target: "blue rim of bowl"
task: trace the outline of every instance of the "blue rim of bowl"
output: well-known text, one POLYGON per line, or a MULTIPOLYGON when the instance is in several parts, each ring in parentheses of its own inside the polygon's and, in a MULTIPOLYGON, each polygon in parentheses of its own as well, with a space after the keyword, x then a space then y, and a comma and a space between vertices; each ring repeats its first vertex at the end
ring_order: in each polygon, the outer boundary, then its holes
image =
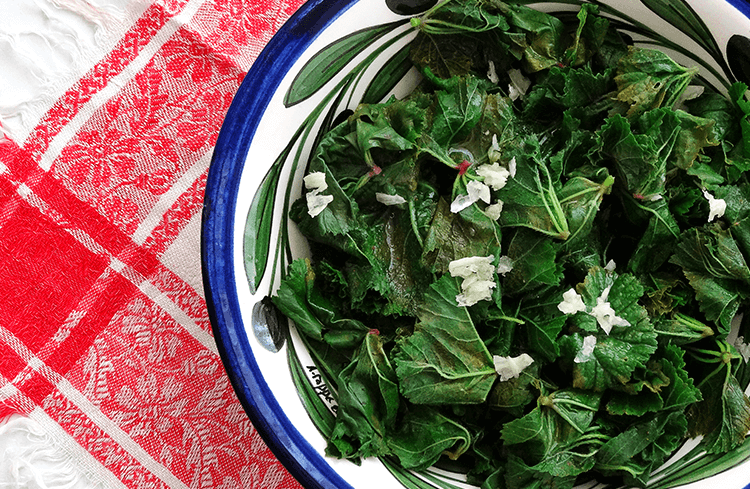
POLYGON ((257 58, 239 88, 227 113, 214 150, 206 185, 201 236, 201 254, 204 286, 209 315, 219 352, 235 392, 253 424, 273 453, 304 487, 312 489, 332 488, 351 489, 350 485, 330 467, 294 427, 269 389, 252 352, 240 313, 233 256, 234 215, 245 158, 260 120, 278 86, 296 61, 320 33, 358 0, 308 0, 280 29, 257 58))
MULTIPOLYGON (((233 254, 234 215, 245 158, 259 122, 275 91, 294 63, 320 33, 358 0, 308 0, 277 32, 258 57, 239 88, 227 113, 214 150, 206 185, 201 234, 201 254, 204 286, 209 316, 220 355, 236 394, 255 427, 276 457, 303 486, 310 489, 352 489, 351 485, 332 469, 293 426, 270 391, 252 352, 239 310, 233 254)), ((745 16, 750 18, 750 0, 725 0, 745 16)))
POLYGON ((730 4, 736 8, 739 11, 746 17, 750 19, 750 1, 746 0, 725 0, 730 4))

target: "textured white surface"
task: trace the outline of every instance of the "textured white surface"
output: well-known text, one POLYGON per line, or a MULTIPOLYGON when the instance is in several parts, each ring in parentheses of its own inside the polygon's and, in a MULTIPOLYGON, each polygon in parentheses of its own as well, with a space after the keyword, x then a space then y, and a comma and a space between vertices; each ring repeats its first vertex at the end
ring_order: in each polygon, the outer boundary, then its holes
POLYGON ((77 457, 57 446, 39 423, 30 418, 14 415, 0 422, 0 489, 44 489, 48 488, 63 489, 91 489, 105 487, 93 480, 80 465, 77 457))
POLYGON ((88 71, 94 63, 103 57, 149 4, 141 0, 0 0, 0 89, 0 123, 5 131, 16 141, 23 141, 41 117, 72 83, 88 71))

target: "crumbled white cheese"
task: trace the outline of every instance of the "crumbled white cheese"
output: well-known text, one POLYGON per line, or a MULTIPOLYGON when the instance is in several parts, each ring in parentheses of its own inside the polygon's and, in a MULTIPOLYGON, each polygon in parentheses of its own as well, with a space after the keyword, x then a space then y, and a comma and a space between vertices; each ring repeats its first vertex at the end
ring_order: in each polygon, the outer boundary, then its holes
POLYGON ((497 134, 493 134, 491 146, 491 149, 495 151, 500 151, 501 147, 500 149, 499 143, 497 138, 497 134))
POLYGON ((510 175, 510 171, 496 163, 491 164, 484 164, 477 167, 476 174, 484 178, 484 183, 490 186, 494 190, 499 190, 505 186, 510 175))
POLYGON ((467 185, 467 189, 468 195, 476 200, 481 200, 488 204, 490 203, 491 196, 489 187, 485 184, 475 180, 471 180, 467 185))
POLYGON ((479 200, 481 200, 489 204, 491 196, 489 187, 485 184, 476 180, 472 180, 467 185, 467 194, 458 195, 451 204, 451 212, 457 213, 473 204, 479 200))
POLYGON ((487 76, 490 81, 495 84, 499 83, 500 79, 497 73, 494 62, 490 60, 488 63, 488 71, 487 76))
POLYGON ((500 218, 503 206, 503 201, 499 201, 486 207, 484 211, 485 215, 489 218, 493 220, 497 220, 500 218))
POLYGON ((563 299, 557 306, 560 311, 567 315, 574 314, 578 312, 582 312, 586 310, 586 307, 582 299, 581 295, 576 292, 574 287, 563 293, 563 299))
POLYGON ((515 177, 517 169, 517 167, 516 156, 512 157, 508 164, 508 168, 509 172, 511 178, 515 177))
POLYGON ((482 300, 491 300, 492 294, 492 290, 497 284, 491 280, 479 280, 478 278, 472 277, 463 281, 462 286, 462 293, 456 296, 457 305, 462 306, 471 306, 482 300))
POLYGON ((497 267, 496 268, 496 272, 501 275, 505 275, 513 269, 513 260, 509 256, 505 255, 499 258, 497 267))
POLYGON ((581 350, 579 351, 574 359, 574 363, 583 363, 589 360, 592 355, 597 342, 596 336, 589 335, 584 338, 581 350))
POLYGON ((492 290, 496 285, 494 280, 494 276, 496 269, 492 264, 494 257, 491 255, 486 257, 467 257, 456 260, 449 263, 449 272, 452 277, 459 277, 464 279, 461 286, 462 293, 457 295, 456 299, 459 306, 470 306, 475 304, 481 300, 491 300, 492 290))
POLYGON ((321 195, 321 192, 328 188, 325 177, 325 173, 321 172, 312 172, 303 178, 304 184, 307 189, 310 190, 306 195, 306 199, 308 208, 308 213, 311 217, 315 217, 323 211, 329 203, 333 201, 333 195, 321 195))
POLYGON ((304 177, 303 179, 306 189, 313 191, 315 190, 322 191, 326 190, 328 186, 327 185, 324 172, 312 172, 304 177))
POLYGON ((738 336, 733 345, 738 352, 743 358, 746 363, 750 362, 750 344, 746 344, 743 336, 738 336))
POLYGON ((451 205, 450 209, 452 213, 459 213, 459 212, 473 204, 477 199, 473 200, 470 196, 465 194, 457 195, 451 205))
POLYGON ((589 313, 590 315, 595 317, 599 325, 606 334, 609 334, 613 326, 628 326, 631 324, 626 320, 616 315, 616 313, 607 300, 610 289, 608 286, 597 299, 597 304, 589 313))
POLYGON ((532 364, 535 360, 529 355, 524 353, 516 357, 493 355, 493 361, 495 370, 500 377, 500 381, 504 382, 514 378, 517 378, 523 370, 532 364))
POLYGON ((501 159, 502 155, 501 149, 498 141, 497 134, 493 134, 491 146, 488 150, 487 154, 488 158, 491 163, 497 163, 501 159))
POLYGON ((610 259, 608 263, 605 265, 604 270, 605 270, 610 274, 612 274, 614 272, 616 267, 616 262, 615 264, 614 260, 610 259))
POLYGON ((392 195, 378 192, 375 195, 377 201, 384 204, 389 206, 394 205, 403 204, 407 202, 402 196, 398 195, 392 195))
POLYGON ((492 266, 493 256, 491 255, 484 257, 477 256, 467 257, 452 261, 449 264, 449 272, 452 277, 460 277, 466 279, 473 275, 477 274, 486 279, 490 279, 494 271, 494 267, 492 266))
POLYGON ((318 191, 314 191, 306 194, 307 203, 308 209, 308 213, 311 217, 315 217, 322 212, 333 199, 333 195, 321 195, 316 192, 318 191))
POLYGON ((726 210, 726 202, 722 199, 717 199, 711 194, 707 190, 703 190, 703 195, 707 200, 709 204, 710 210, 708 218, 708 222, 712 222, 715 218, 723 216, 726 210))
POLYGON ((531 84, 530 80, 522 74, 520 70, 516 69, 511 69, 508 73, 511 82, 509 85, 509 96, 511 100, 515 100, 519 98, 523 98, 531 84))

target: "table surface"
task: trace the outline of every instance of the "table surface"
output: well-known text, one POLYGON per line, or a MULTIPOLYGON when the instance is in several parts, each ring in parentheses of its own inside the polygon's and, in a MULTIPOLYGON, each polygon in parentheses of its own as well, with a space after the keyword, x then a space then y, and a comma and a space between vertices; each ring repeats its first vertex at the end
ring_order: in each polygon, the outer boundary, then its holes
POLYGON ((36 483, 34 487, 179 488, 205 487, 291 489, 300 487, 269 451, 248 419, 231 388, 212 335, 202 286, 199 243, 203 192, 214 145, 226 111, 245 73, 268 40, 305 0, 0 0, 0 255, 0 445, 0 488, 36 483))

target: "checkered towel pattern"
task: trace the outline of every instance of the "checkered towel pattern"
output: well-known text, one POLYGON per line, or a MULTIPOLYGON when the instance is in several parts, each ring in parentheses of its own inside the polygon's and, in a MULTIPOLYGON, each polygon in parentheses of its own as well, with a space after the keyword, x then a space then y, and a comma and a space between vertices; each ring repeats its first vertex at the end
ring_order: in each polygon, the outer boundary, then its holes
MULTIPOLYGON (((79 57, 68 65, 65 56, 73 52, 50 41, 15 37, 12 54, 32 46, 52 50, 50 83, 35 94, 33 83, 11 88, 28 99, 24 113, 0 108, 0 338, 0 418, 15 412, 35 419, 59 446, 106 487, 153 488, 299 488, 260 439, 234 395, 212 337, 201 280, 199 238, 203 194, 212 151, 226 111, 247 69, 271 36, 305 0, 48 0, 40 22, 60 31, 66 19, 95 35, 74 41, 79 57)), ((12 83, 20 78, 7 78, 30 56, 9 57, 0 53, 0 83, 12 83)), ((47 67, 36 64, 22 72, 43 80, 47 67)), ((45 1, 12 0, 33 9, 45 1)), ((5 39, 0 27, 0 48, 5 39)))

